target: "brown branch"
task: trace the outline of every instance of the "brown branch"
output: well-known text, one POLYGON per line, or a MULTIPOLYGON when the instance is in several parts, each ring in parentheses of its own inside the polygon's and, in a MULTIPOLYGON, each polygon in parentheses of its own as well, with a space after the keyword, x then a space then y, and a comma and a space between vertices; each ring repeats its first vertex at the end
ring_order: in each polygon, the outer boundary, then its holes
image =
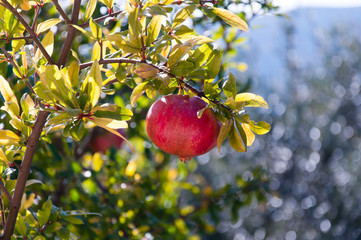
MULTIPOLYGON (((66 66, 65 65, 67 60, 75 37, 77 32, 77 29, 70 25, 69 24, 69 28, 66 40, 65 41, 57 63, 58 67, 66 66)), ((74 0, 72 15, 70 20, 71 24, 78 24, 79 15, 81 4, 81 0, 74 0)))
POLYGON ((30 172, 31 163, 36 149, 38 144, 41 133, 47 118, 50 113, 45 111, 40 111, 34 125, 31 133, 28 140, 25 153, 23 158, 15 188, 12 200, 10 206, 10 208, 4 233, 1 239, 10 240, 13 233, 22 198, 24 192, 27 179, 30 172))
MULTIPOLYGON (((122 57, 118 58, 106 59, 101 59, 98 61, 100 65, 101 64, 119 63, 130 63, 134 64, 141 63, 141 60, 131 59, 126 58, 122 57)), ((89 67, 93 64, 93 60, 92 62, 88 62, 86 63, 80 64, 80 69, 85 69, 83 68, 89 67)))
POLYGON ((1 47, 1 49, 10 63, 12 65, 13 65, 14 68, 18 68, 18 65, 15 63, 13 58, 11 54, 9 54, 5 48, 6 47, 1 47))
POLYGON ((32 30, 35 31, 37 25, 37 21, 40 11, 40 7, 41 6, 37 5, 35 7, 35 14, 32 26, 31 27, 32 30))
POLYGON ((0 181, 0 185, 1 191, 5 194, 8 199, 10 204, 11 204, 12 200, 12 198, 10 194, 5 187, 2 182, 3 181, 0 181))
POLYGON ((70 20, 62 8, 59 4, 58 0, 52 0, 52 1, 54 5, 58 11, 61 17, 63 18, 67 25, 71 25, 72 24, 70 20))
POLYGON ((46 59, 50 64, 55 64, 55 62, 47 52, 44 47, 41 43, 36 34, 26 21, 16 9, 6 0, 1 0, 3 6, 13 13, 15 16, 21 23, 25 28, 27 32, 28 32, 35 43, 42 53, 46 59))
POLYGON ((17 40, 26 39, 30 39, 33 37, 29 36, 22 36, 24 37, 20 37, 6 38, 0 38, 0 41, 8 41, 17 40))
MULTIPOLYGON (((104 20, 109 17, 114 17, 118 15, 123 12, 125 11, 123 10, 119 10, 119 11, 111 13, 110 13, 107 15, 93 20, 96 22, 100 22, 104 20)), ((80 27, 85 28, 89 26, 89 22, 88 22, 81 24, 80 27)))

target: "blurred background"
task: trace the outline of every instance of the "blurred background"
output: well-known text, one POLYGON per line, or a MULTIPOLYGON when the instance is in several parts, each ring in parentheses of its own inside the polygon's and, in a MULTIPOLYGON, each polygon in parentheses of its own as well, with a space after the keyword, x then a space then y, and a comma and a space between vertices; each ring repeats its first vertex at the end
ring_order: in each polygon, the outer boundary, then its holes
POLYGON ((255 18, 251 23, 252 29, 245 34, 246 42, 243 46, 237 49, 238 53, 233 58, 237 62, 245 62, 248 66, 241 78, 245 82, 250 81, 250 91, 263 95, 270 105, 269 110, 260 112, 259 118, 271 122, 272 128, 271 133, 257 138, 254 146, 245 154, 237 154, 227 146, 223 149, 226 154, 212 158, 202 157, 199 161, 203 169, 208 168, 217 169, 217 176, 211 179, 216 185, 232 181, 234 175, 240 174, 245 181, 254 177, 249 170, 253 167, 262 166, 269 178, 269 190, 274 193, 263 205, 255 204, 239 210, 239 219, 231 224, 226 217, 216 228, 227 233, 230 239, 239 240, 253 239, 257 240, 336 239, 361 239, 361 196, 360 192, 361 148, 361 97, 360 93, 361 75, 361 1, 274 1, 275 5, 280 4, 279 12, 285 13, 288 17, 265 16, 255 18))

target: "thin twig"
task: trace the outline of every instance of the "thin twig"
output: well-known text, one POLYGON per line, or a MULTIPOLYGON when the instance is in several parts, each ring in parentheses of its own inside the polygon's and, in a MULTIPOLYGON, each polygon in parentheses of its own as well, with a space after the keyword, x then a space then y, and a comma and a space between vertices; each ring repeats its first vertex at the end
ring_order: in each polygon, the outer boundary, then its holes
MULTIPOLYGON (((96 22, 100 22, 104 20, 109 17, 114 17, 122 13, 123 12, 125 11, 123 10, 119 10, 119 11, 111 13, 110 13, 107 15, 93 20, 96 22)), ((80 27, 85 28, 89 26, 89 22, 88 22, 81 24, 80 27)))
POLYGON ((62 8, 59 4, 58 0, 52 0, 53 3, 56 8, 61 16, 63 18, 67 25, 71 25, 71 21, 70 20, 62 8))
POLYGON ((13 58, 11 54, 9 54, 5 48, 6 47, 1 47, 1 49, 10 63, 14 68, 18 68, 18 65, 15 63, 13 58))
POLYGON ((22 36, 24 37, 19 37, 5 38, 0 38, 0 41, 7 41, 18 40, 25 39, 23 40, 27 39, 31 39, 33 37, 29 36, 22 36))
MULTIPOLYGON (((141 60, 134 59, 130 59, 122 57, 118 58, 106 59, 101 59, 98 61, 100 65, 101 64, 119 63, 129 63, 134 64, 141 63, 141 60)), ((83 69, 89 67, 93 64, 93 61, 85 63, 79 65, 80 69, 83 69)))
POLYGON ((35 14, 32 26, 31 27, 32 30, 35 31, 37 24, 37 19, 39 15, 40 11, 40 7, 41 6, 37 5, 35 7, 35 14))
POLYGON ((45 49, 43 45, 41 43, 36 34, 29 25, 26 21, 16 9, 6 0, 1 0, 3 6, 13 13, 20 22, 25 28, 26 30, 30 35, 35 43, 42 53, 46 59, 50 64, 55 64, 55 62, 48 53, 45 49))
POLYGON ((0 185, 1 191, 5 194, 11 204, 12 198, 10 194, 5 187, 2 182, 3 181, 0 181, 0 185))

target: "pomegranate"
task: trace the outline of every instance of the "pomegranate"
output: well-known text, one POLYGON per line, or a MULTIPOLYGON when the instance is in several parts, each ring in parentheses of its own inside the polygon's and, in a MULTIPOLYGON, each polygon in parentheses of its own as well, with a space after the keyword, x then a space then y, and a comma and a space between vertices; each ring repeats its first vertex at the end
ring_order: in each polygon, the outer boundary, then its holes
POLYGON ((154 102, 147 113, 145 125, 148 135, 153 143, 162 150, 168 153, 179 156, 182 162, 190 161, 192 157, 206 153, 215 147, 217 143, 217 139, 220 129, 220 123, 212 110, 208 108, 204 110, 201 118, 197 118, 197 112, 207 106, 207 103, 198 97, 192 97, 185 95, 168 95, 154 102))
MULTIPOLYGON (((116 149, 120 149, 122 144, 124 140, 120 137, 107 131, 106 131, 102 133, 101 133, 94 138, 91 143, 91 149, 95 152, 100 152, 104 153, 109 149, 112 147, 115 147, 116 149)), ((125 132, 124 129, 118 129, 117 131, 124 136, 125 132)))

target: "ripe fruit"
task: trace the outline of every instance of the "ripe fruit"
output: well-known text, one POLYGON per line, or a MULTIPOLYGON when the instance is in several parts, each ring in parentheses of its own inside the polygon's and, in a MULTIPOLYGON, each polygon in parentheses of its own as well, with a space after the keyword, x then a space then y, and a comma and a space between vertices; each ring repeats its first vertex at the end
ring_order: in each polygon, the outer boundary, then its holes
MULTIPOLYGON (((115 147, 116 149, 120 149, 122 144, 124 140, 118 136, 107 131, 103 132, 98 134, 100 135, 96 135, 94 139, 93 139, 91 143, 91 147, 92 151, 105 153, 106 151, 112 147, 115 147)), ((124 136, 124 132, 125 133, 123 129, 118 129, 117 131, 124 136)), ((98 130, 101 131, 103 130, 98 130)))
POLYGON ((168 95, 156 101, 150 108, 146 117, 146 130, 152 142, 162 150, 171 154, 180 156, 181 161, 185 162, 195 156, 201 155, 209 151, 215 147, 217 143, 217 139, 220 129, 220 123, 212 110, 208 108, 204 110, 201 118, 197 118, 197 112, 207 106, 207 103, 198 97, 191 97, 184 95, 168 95))

